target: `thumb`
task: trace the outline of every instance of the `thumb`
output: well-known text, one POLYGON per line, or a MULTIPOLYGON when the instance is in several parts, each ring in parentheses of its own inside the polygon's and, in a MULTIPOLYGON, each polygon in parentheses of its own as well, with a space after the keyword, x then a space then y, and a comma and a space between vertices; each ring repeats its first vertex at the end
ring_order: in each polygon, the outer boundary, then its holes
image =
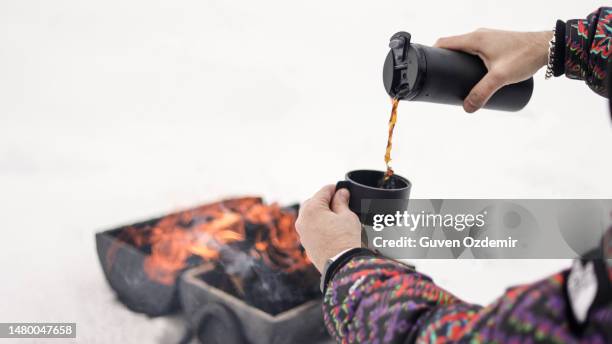
POLYGON ((349 210, 348 206, 350 194, 348 190, 343 188, 341 189, 337 190, 333 198, 331 206, 332 206, 332 211, 335 213, 340 213, 349 210))
POLYGON ((500 77, 496 74, 489 71, 472 89, 464 101, 463 107, 466 112, 472 113, 483 107, 493 94, 502 87, 504 86, 504 79, 500 77))

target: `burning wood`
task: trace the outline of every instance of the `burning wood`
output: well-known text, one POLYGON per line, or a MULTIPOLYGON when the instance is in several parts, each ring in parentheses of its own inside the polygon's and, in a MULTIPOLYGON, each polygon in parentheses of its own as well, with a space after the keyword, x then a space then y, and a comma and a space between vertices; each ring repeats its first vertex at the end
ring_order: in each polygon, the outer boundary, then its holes
POLYGON ((246 197, 221 201, 163 217, 150 223, 125 227, 116 234, 117 243, 111 246, 106 255, 106 265, 112 269, 113 261, 119 247, 124 244, 133 245, 145 254, 142 267, 148 279, 160 284, 170 286, 175 284, 179 274, 188 268, 206 263, 214 263, 214 273, 202 277, 206 282, 231 294, 273 315, 317 297, 317 273, 301 246, 294 224, 298 212, 293 208, 282 208, 277 204, 265 205, 260 198, 246 197))

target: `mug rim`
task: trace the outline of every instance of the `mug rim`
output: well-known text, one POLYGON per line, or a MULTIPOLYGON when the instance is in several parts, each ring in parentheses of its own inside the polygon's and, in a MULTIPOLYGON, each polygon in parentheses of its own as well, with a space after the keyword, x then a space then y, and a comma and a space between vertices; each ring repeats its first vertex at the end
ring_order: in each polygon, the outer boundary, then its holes
POLYGON ((406 186, 400 188, 386 189, 371 186, 360 183, 351 178, 350 174, 357 172, 372 172, 381 173, 384 177, 385 172, 379 170, 365 169, 357 169, 359 170, 354 170, 347 172, 345 176, 346 180, 350 181, 350 182, 365 188, 373 190, 386 191, 398 191, 407 189, 411 187, 411 182, 406 178, 400 175, 394 173, 393 176, 394 176, 405 182, 406 186))

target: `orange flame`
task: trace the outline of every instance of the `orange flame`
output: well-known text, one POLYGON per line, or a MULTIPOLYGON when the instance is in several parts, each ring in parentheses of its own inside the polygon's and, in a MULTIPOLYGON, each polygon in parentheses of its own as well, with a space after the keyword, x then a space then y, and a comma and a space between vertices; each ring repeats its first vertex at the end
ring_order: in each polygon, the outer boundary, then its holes
MULTIPOLYGON (((299 242, 295 226, 296 215, 294 211, 281 208, 278 204, 264 205, 259 197, 246 197, 227 200, 206 205, 197 208, 166 216, 156 222, 152 227, 138 228, 134 226, 125 228, 119 235, 119 239, 140 248, 150 247, 151 254, 146 257, 144 263, 144 271, 151 280, 168 285, 174 284, 177 276, 188 264, 188 260, 195 256, 201 258, 204 262, 217 260, 222 247, 234 243, 246 241, 247 235, 247 223, 258 226, 248 227, 256 233, 251 233, 255 239, 248 253, 253 257, 262 259, 266 264, 281 271, 294 272, 312 266, 299 242)), ((113 250, 109 250, 109 255, 113 254, 113 250)))

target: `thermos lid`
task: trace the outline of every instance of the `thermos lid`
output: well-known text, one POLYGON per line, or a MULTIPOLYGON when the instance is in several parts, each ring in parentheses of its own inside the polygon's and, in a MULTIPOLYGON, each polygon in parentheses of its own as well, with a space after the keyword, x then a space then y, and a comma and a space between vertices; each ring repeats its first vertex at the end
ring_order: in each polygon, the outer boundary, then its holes
POLYGON ((418 52, 418 45, 411 44, 411 35, 406 32, 398 32, 391 37, 389 44, 390 50, 386 58, 383 69, 383 81, 385 89, 391 97, 400 99, 409 100, 416 96, 420 88, 421 79, 425 69, 425 59, 423 55, 418 52))

